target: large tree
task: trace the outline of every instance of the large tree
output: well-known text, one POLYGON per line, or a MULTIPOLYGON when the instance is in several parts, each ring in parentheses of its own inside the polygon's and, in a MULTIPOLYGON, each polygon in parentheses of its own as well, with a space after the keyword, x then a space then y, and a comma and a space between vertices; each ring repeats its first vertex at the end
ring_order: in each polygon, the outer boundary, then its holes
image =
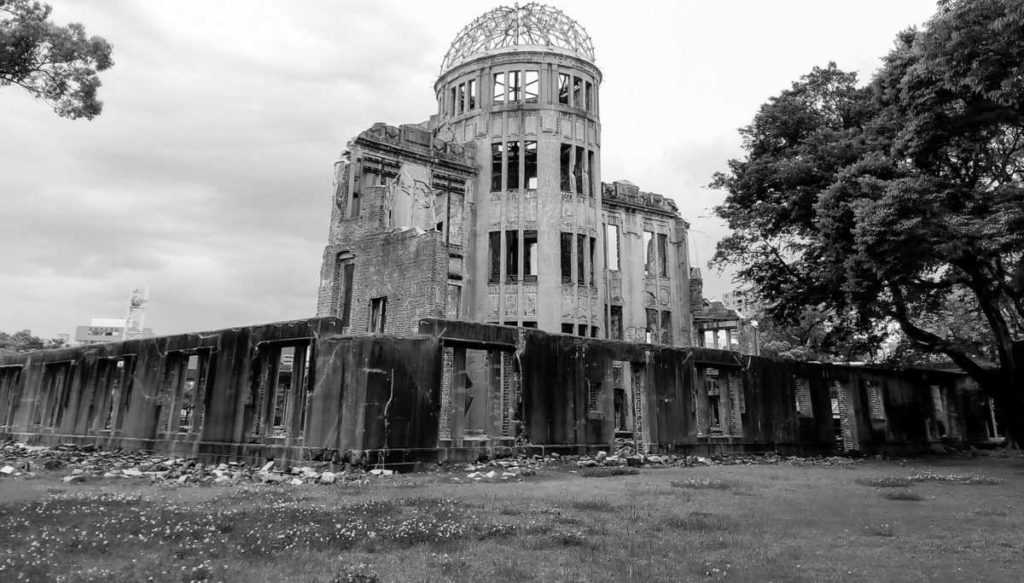
POLYGON ((72 119, 82 118, 91 119, 102 112, 102 103, 97 98, 97 90, 100 85, 98 72, 108 69, 113 63, 111 59, 111 45, 99 36, 87 37, 83 25, 74 23, 61 27, 49 21, 51 7, 34 0, 0 0, 0 87, 14 85, 26 90, 32 95, 49 103, 58 115, 72 119))
POLYGON ((921 350, 945 355, 973 377, 996 401, 1003 425, 1018 443, 1024 443, 1024 367, 1021 342, 1024 337, 1024 3, 1017 0, 952 0, 939 3, 938 11, 922 30, 907 30, 897 37, 896 45, 868 86, 858 86, 855 76, 832 65, 815 69, 761 107, 751 124, 742 130, 746 157, 729 161, 729 171, 715 176, 714 185, 727 191, 726 201, 717 210, 734 232, 717 246, 716 262, 738 264, 740 277, 751 283, 768 304, 771 315, 779 321, 795 321, 809 307, 826 312, 835 327, 882 340, 892 322, 921 350), (974 320, 979 326, 953 325, 937 315, 947 313, 974 320))

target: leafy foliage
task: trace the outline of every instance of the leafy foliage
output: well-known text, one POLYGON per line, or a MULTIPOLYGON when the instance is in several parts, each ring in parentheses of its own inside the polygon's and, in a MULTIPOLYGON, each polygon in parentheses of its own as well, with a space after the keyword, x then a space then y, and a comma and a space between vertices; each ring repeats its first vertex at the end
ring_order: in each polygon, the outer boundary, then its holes
POLYGON ((23 88, 34 96, 51 104, 58 115, 71 119, 83 118, 90 119, 101 113, 102 103, 97 98, 97 89, 101 84, 97 74, 112 66, 111 45, 99 36, 87 37, 83 25, 74 23, 59 27, 49 21, 51 7, 34 0, 0 0, 0 86, 16 85, 23 88))
POLYGON ((32 335, 31 330, 23 330, 10 334, 0 331, 0 353, 7 352, 24 352, 28 351, 52 348, 61 348, 65 342, 61 339, 44 340, 38 337, 32 335))
POLYGON ((809 310, 827 316, 827 328, 880 343, 892 322, 919 351, 946 356, 977 379, 1000 401, 1007 418, 1024 413, 1024 385, 1013 345, 1024 337, 1024 4, 1014 0, 947 0, 923 30, 905 30, 868 86, 858 86, 855 75, 839 70, 834 63, 812 71, 763 105, 749 126, 741 130, 747 157, 729 162, 729 171, 715 176, 713 186, 727 190, 726 202, 716 209, 735 232, 719 243, 715 262, 739 264, 740 274, 766 301, 772 320, 796 326, 809 310))

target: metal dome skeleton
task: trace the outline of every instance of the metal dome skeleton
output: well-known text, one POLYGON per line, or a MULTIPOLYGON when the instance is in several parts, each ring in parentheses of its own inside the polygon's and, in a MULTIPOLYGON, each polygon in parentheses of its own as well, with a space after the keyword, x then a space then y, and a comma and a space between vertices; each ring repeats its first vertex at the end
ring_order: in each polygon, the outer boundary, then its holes
POLYGON ((478 55, 497 50, 515 47, 547 47, 571 52, 591 62, 595 60, 594 48, 590 36, 583 27, 556 8, 532 2, 524 5, 498 7, 478 17, 460 31, 444 56, 441 67, 441 74, 478 55))

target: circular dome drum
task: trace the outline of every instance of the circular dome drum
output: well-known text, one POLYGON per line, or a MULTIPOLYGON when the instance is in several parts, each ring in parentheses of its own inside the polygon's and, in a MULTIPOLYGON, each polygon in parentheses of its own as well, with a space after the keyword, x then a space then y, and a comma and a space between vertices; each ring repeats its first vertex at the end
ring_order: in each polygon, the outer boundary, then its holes
POLYGON ((502 6, 481 15, 460 31, 446 53, 441 66, 441 74, 477 56, 502 50, 532 47, 555 49, 568 52, 591 62, 595 60, 594 48, 590 36, 583 27, 556 8, 533 2, 524 5, 502 6))

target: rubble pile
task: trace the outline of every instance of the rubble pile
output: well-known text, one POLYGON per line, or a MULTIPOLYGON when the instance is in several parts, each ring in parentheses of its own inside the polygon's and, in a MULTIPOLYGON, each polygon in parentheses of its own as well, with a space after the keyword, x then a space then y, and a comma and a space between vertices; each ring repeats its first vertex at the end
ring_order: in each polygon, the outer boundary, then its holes
POLYGON ((296 465, 285 471, 276 468, 273 460, 257 467, 240 461, 206 465, 193 459, 156 456, 146 452, 123 450, 101 450, 89 445, 63 444, 55 447, 31 446, 14 442, 0 444, 0 477, 33 477, 41 472, 68 471, 62 480, 67 483, 83 482, 96 478, 134 478, 182 484, 228 484, 244 482, 297 485, 306 484, 330 484, 341 483, 354 485, 367 483, 373 476, 393 475, 393 470, 375 469, 367 470, 346 466, 339 470, 327 461, 308 465, 296 465))

